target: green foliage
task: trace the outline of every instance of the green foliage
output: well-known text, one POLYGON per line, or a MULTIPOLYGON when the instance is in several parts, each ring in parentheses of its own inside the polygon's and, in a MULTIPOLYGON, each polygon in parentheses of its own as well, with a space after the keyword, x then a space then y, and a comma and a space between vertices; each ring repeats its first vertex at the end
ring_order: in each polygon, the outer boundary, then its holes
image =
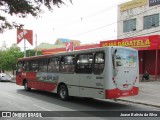
MULTIPOLYGON (((63 0, 0 0, 0 32, 4 32, 5 29, 11 29, 15 27, 17 28, 18 26, 18 28, 22 25, 15 22, 8 22, 7 18, 4 15, 4 14, 15 15, 19 17, 27 17, 27 15, 32 15, 34 17, 38 17, 40 13, 42 13, 43 12, 42 7, 46 7, 51 11, 54 5, 57 5, 58 7, 62 4, 64 4, 63 0)), ((69 0, 70 2, 72 1, 70 0, 69 0)))
MULTIPOLYGON (((12 71, 10 70, 14 71, 16 68, 17 59, 20 58, 24 57, 24 53, 22 52, 21 51, 19 47, 18 48, 17 44, 13 44, 10 48, 2 49, 3 47, 1 48, 0 53, 0 71, 12 71)), ((35 50, 27 50, 26 53, 27 56, 25 57, 34 56, 35 56, 36 52, 35 50)), ((37 55, 42 55, 41 51, 37 51, 37 55)))
MULTIPOLYGON (((26 57, 35 56, 36 55, 36 51, 34 50, 26 50, 26 57)), ((37 51, 37 55, 42 55, 42 52, 41 51, 37 51)))
POLYGON ((0 70, 4 70, 2 71, 9 70, 15 70, 16 66, 17 59, 23 57, 23 52, 21 52, 19 47, 15 44, 14 44, 8 49, 4 50, 0 50, 0 70))

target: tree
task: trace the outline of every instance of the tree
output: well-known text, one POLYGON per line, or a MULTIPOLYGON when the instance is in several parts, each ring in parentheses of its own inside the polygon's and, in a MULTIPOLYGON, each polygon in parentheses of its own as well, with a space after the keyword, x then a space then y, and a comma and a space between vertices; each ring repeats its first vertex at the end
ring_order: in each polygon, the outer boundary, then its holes
MULTIPOLYGON (((35 56, 36 52, 35 50, 28 49, 30 50, 26 50, 26 57, 35 56)), ((37 56, 38 55, 42 55, 42 52, 41 51, 37 51, 37 56)))
POLYGON ((7 46, 6 41, 3 41, 2 43, 1 50, 6 50, 7 48, 7 46))
POLYGON ((10 71, 11 69, 13 72, 14 75, 14 70, 16 69, 16 65, 17 59, 23 57, 23 53, 21 52, 19 47, 15 44, 13 44, 9 49, 5 50, 1 50, 0 53, 0 70, 5 71, 6 70, 10 71))
MULTIPOLYGON (((5 29, 11 29, 15 27, 16 28, 18 28, 22 25, 15 22, 12 22, 12 23, 8 21, 6 17, 5 18, 4 14, 8 14, 12 16, 15 15, 19 17, 23 17, 24 18, 28 16, 26 15, 32 15, 34 17, 38 17, 40 13, 44 12, 43 11, 42 8, 43 6, 47 7, 49 11, 52 11, 53 6, 56 5, 57 5, 59 8, 61 4, 66 4, 62 1, 64 0, 0 0, 0 31, 1 33, 4 32, 5 29)), ((68 0, 71 2, 72 2, 72 0, 68 0)))

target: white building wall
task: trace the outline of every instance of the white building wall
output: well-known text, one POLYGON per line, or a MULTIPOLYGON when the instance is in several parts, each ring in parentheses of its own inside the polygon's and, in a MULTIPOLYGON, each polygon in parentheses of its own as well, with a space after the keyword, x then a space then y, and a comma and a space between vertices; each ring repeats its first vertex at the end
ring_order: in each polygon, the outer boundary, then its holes
POLYGON ((149 7, 149 2, 147 5, 131 9, 124 11, 120 11, 120 6, 118 6, 118 14, 117 27, 118 31, 117 36, 118 34, 117 38, 120 39, 131 37, 137 37, 142 36, 155 35, 160 34, 160 25, 159 27, 155 27, 148 29, 143 30, 143 17, 146 16, 159 13, 160 15, 160 5, 156 5, 151 7, 149 7), (124 33, 123 30, 123 21, 131 19, 133 19, 136 18, 136 29, 135 31, 127 32, 124 33))

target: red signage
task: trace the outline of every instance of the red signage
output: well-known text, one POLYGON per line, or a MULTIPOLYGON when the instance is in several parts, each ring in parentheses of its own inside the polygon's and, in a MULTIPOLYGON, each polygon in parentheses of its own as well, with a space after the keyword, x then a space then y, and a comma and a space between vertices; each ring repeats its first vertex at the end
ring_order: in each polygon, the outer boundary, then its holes
POLYGON ((17 30, 17 44, 18 44, 24 39, 26 39, 32 46, 33 44, 33 31, 32 30, 18 29, 17 30))
POLYGON ((67 52, 72 51, 73 51, 73 42, 69 42, 67 43, 66 44, 66 50, 67 52))
POLYGON ((100 45, 101 47, 106 46, 121 46, 130 47, 140 50, 147 50, 156 49, 160 49, 160 36, 158 35, 155 35, 151 36, 147 36, 132 38, 120 39, 116 40, 102 41, 101 40, 100 45))

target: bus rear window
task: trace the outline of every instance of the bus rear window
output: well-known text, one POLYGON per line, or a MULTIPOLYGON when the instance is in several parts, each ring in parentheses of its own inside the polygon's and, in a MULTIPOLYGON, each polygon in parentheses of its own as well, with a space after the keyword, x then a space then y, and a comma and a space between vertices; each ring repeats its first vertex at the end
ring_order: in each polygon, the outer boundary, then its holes
POLYGON ((115 57, 116 66, 119 67, 136 67, 137 61, 137 52, 132 50, 121 49, 117 49, 117 51, 115 57))

